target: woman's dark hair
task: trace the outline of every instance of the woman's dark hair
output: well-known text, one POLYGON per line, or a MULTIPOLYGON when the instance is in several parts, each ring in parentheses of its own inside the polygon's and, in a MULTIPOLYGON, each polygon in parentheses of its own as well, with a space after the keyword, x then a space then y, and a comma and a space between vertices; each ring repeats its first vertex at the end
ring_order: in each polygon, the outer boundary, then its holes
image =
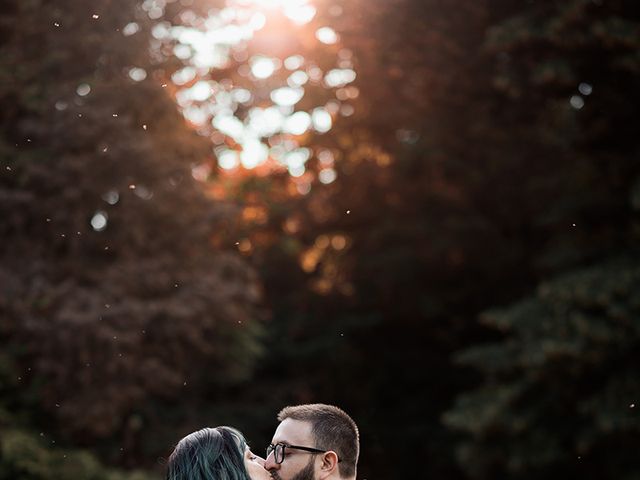
POLYGON ((246 442, 242 434, 237 430, 230 427, 223 426, 214 428, 205 428, 188 435, 179 442, 168 459, 166 480, 250 480, 244 462, 244 453, 246 446, 246 442))

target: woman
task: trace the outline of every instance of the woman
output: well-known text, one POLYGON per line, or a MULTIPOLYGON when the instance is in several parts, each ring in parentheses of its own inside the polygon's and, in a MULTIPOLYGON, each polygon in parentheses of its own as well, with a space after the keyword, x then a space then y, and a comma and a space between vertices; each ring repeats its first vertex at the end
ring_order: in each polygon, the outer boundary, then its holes
POLYGON ((234 428, 222 426, 214 428, 205 428, 184 437, 177 445, 168 460, 166 480, 271 480, 270 474, 263 468, 264 460, 251 452, 242 434, 234 428))

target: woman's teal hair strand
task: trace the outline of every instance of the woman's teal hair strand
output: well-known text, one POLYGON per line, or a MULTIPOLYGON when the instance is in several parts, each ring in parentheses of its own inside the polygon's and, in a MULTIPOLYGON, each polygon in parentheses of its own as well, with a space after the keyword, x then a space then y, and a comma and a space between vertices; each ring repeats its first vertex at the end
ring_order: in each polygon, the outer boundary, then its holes
POLYGON ((251 480, 244 465, 244 451, 246 447, 246 441, 240 432, 234 428, 221 426, 214 428, 205 428, 184 437, 175 448, 168 461, 166 480, 251 480))

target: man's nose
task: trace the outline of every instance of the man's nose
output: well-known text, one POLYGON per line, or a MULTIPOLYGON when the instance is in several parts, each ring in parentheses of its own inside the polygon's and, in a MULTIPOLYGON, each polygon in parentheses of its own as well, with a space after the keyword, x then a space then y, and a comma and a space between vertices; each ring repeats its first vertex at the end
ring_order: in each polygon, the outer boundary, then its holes
POLYGON ((274 455, 272 451, 266 458, 263 466, 266 470, 270 471, 272 470, 279 469, 280 465, 275 462, 274 455))

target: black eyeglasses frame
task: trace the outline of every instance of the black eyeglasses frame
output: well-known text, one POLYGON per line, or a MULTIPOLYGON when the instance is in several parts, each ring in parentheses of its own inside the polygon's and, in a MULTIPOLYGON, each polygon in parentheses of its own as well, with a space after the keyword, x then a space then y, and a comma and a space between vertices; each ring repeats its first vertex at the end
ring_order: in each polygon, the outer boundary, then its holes
POLYGON ((274 455, 274 460, 276 464, 280 464, 284 461, 285 457, 285 449, 287 448, 305 451, 310 452, 315 454, 328 452, 330 450, 324 450, 311 447, 292 445, 287 444, 283 443, 278 443, 274 444, 271 444, 267 447, 266 452, 266 459, 273 451, 274 455), (280 446, 282 454, 279 460, 277 455, 275 454, 280 446))

